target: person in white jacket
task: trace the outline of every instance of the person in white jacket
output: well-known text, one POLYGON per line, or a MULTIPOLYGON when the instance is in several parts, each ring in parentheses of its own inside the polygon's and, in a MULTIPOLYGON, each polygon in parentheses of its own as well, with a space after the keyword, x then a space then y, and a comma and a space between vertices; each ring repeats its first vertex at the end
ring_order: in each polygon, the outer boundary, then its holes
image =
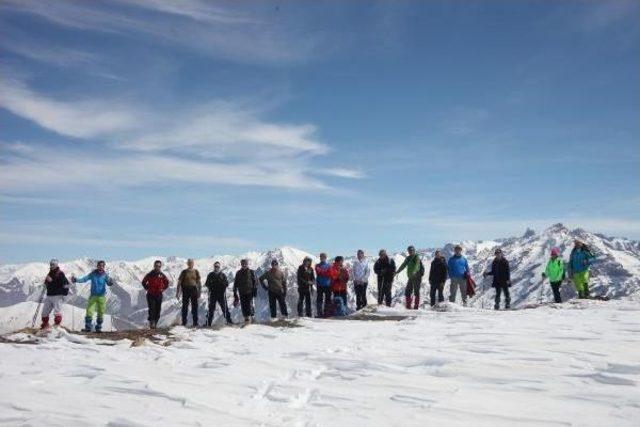
POLYGON ((370 269, 363 250, 357 250, 357 258, 354 262, 353 267, 353 280, 356 297, 356 311, 367 306, 367 291, 368 281, 370 273, 370 269))

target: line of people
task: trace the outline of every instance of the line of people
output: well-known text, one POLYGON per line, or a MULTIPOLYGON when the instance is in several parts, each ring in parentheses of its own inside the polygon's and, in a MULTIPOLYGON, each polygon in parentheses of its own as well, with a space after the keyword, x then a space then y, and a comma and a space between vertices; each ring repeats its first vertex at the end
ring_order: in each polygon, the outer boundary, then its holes
MULTIPOLYGON (((367 292, 371 272, 363 250, 358 250, 350 272, 346 267, 342 256, 337 256, 330 264, 326 253, 319 254, 320 261, 313 267, 311 258, 305 257, 296 274, 298 297, 297 312, 300 317, 312 317, 312 290, 316 289, 316 317, 344 316, 347 312, 347 296, 348 283, 352 279, 357 311, 368 305, 367 292)), ((271 260, 271 267, 260 276, 250 267, 248 259, 243 259, 233 279, 233 307, 240 307, 245 322, 251 322, 255 315, 254 302, 260 285, 267 293, 271 318, 277 318, 278 308, 281 316, 287 317, 287 274, 281 270, 277 260, 271 260)), ((372 269, 377 278, 377 304, 391 306, 392 300, 391 290, 395 277, 406 269, 405 305, 406 309, 418 309, 420 305, 420 290, 425 270, 423 263, 414 246, 409 246, 403 263, 397 268, 395 262, 384 249, 380 251, 372 269)), ((428 277, 430 306, 444 301, 444 288, 446 281, 450 279, 449 302, 455 302, 459 290, 463 306, 467 304, 470 291, 469 282, 471 273, 467 259, 462 254, 463 247, 456 245, 452 256, 447 261, 440 250, 435 250, 428 277)), ((568 276, 575 285, 579 298, 589 298, 589 270, 595 257, 584 243, 576 240, 566 267, 558 248, 553 248, 542 277, 550 281, 555 303, 561 303, 560 285, 568 276)), ((101 332, 106 308, 106 289, 114 283, 106 271, 104 261, 98 261, 96 269, 81 278, 71 277, 71 283, 91 282, 90 295, 87 305, 84 330, 101 332), (94 313, 96 317, 95 330, 93 324, 94 313)), ((187 327, 189 310, 191 309, 192 325, 198 326, 198 307, 202 292, 201 276, 192 258, 177 279, 176 299, 181 300, 181 321, 187 327)), ((42 328, 49 328, 49 315, 53 311, 55 325, 62 323, 62 304, 69 289, 69 281, 59 267, 58 261, 54 259, 50 261, 50 270, 45 279, 46 291, 42 315, 42 328)), ((164 292, 170 287, 170 280, 162 270, 162 261, 156 260, 152 271, 145 275, 142 281, 148 305, 148 319, 150 328, 156 328, 160 319, 164 292)), ((208 310, 205 324, 211 327, 217 305, 229 325, 232 321, 226 294, 230 283, 219 262, 215 262, 213 270, 207 275, 204 285, 208 291, 208 310)), ((488 271, 483 272, 484 277, 491 276, 495 294, 495 310, 499 309, 503 294, 505 307, 509 310, 511 301, 509 289, 511 282, 510 265, 499 247, 488 271)))

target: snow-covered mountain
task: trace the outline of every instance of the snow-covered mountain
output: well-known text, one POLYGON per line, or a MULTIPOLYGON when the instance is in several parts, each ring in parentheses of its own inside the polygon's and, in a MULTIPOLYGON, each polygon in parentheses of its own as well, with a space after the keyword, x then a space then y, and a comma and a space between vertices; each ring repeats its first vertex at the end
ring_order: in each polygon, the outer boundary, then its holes
MULTIPOLYGON (((501 247, 512 267, 512 306, 517 308, 541 299, 549 300, 551 293, 548 286, 541 287, 541 276, 551 247, 556 246, 561 249, 564 259, 568 259, 575 237, 586 242, 597 256, 597 261, 592 269, 591 294, 613 298, 640 296, 640 242, 622 238, 612 238, 578 229, 570 230, 559 223, 539 233, 528 229, 523 236, 491 241, 461 242, 480 289, 479 295, 470 303, 476 306, 490 307, 494 293, 490 288, 490 279, 482 280, 482 273, 491 262, 495 247, 501 247)), ((173 282, 171 288, 166 292, 161 326, 175 323, 179 315, 179 305, 175 297, 175 282, 181 270, 185 267, 186 259, 178 257, 150 257, 133 262, 123 261, 107 261, 107 270, 116 283, 108 292, 108 312, 113 318, 114 327, 121 329, 144 325, 146 321, 146 302, 140 280, 151 269, 154 259, 161 259, 165 265, 164 270, 173 282)), ((48 270, 47 263, 26 263, 28 264, 0 266, 0 329, 6 329, 8 313, 11 313, 11 325, 15 327, 17 307, 10 311, 5 308, 28 301, 38 301, 42 288, 41 284, 48 270)), ((291 247, 285 247, 266 252, 251 252, 240 256, 222 255, 196 260, 196 266, 204 277, 212 268, 214 261, 220 261, 226 274, 231 278, 240 265, 240 259, 249 258, 251 267, 260 273, 269 268, 271 259, 277 259, 290 278, 290 291, 287 296, 290 314, 295 315, 297 300, 295 273, 303 258, 308 255, 317 262, 316 256, 291 247)), ((81 259, 60 264, 67 277, 84 275, 95 267, 95 259, 81 259)), ((79 307, 84 307, 89 295, 89 286, 85 284, 73 285, 67 303, 79 307)), ((257 317, 264 320, 268 317, 266 293, 260 288, 256 305, 257 317)), ((402 304, 406 276, 403 272, 395 282, 393 292, 395 304, 402 304)), ((428 274, 434 248, 419 249, 428 274)), ((564 285, 562 291, 564 299, 574 298, 575 292, 570 285, 564 285)), ((376 300, 375 278, 371 278, 369 289, 370 303, 376 300)), ((428 285, 425 277, 422 294, 423 304, 428 302, 428 285)), ((452 254, 454 244, 450 243, 442 247, 447 256, 452 254)), ((201 299, 201 320, 206 313, 206 298, 201 299)), ((404 258, 402 254, 394 254, 398 266, 404 258)), ((31 322, 32 313, 26 313, 25 325, 31 322)), ((346 257, 347 266, 352 263, 354 257, 346 257)), ((235 309, 233 313, 238 321, 241 314, 235 309)), ((369 261, 372 265, 376 257, 370 257, 369 261)), ((70 326, 71 319, 64 320, 70 326)), ((352 299, 350 305, 356 305, 352 299)), ((349 298, 354 298, 352 291, 349 298)))

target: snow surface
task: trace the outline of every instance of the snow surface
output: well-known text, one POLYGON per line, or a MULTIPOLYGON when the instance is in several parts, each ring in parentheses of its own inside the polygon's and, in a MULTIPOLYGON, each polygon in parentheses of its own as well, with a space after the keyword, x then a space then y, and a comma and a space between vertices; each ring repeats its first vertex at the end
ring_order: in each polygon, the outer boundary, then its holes
POLYGON ((175 341, 168 346, 149 343, 135 348, 126 339, 108 347, 104 342, 59 331, 36 345, 0 344, 0 425, 152 425, 378 426, 399 425, 476 426, 637 426, 640 413, 640 301, 622 300, 608 302, 583 301, 508 312, 444 305, 446 312, 381 308, 381 313, 417 315, 404 321, 299 320, 300 328, 278 328, 262 325, 233 328, 188 330, 178 326, 172 330, 175 341))

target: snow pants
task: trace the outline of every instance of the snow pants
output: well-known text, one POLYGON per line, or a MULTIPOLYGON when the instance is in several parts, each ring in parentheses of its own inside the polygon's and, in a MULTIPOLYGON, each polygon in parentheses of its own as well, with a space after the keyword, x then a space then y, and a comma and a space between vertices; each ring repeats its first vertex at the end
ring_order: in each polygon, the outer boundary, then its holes
POLYGON ((412 276, 414 277, 409 278, 407 285, 405 289, 405 297, 410 297, 414 293, 415 297, 419 299, 420 295, 420 293, 421 281, 422 277, 417 275, 412 276))
POLYGON ((212 325, 215 312, 216 304, 219 305, 227 323, 231 323, 231 318, 227 303, 226 294, 224 293, 219 293, 217 294, 210 292, 208 301, 207 326, 211 326, 212 325))
POLYGON ((391 295, 392 281, 387 278, 383 276, 378 276, 378 304, 380 305, 384 302, 386 306, 391 306, 391 295))
POLYGON ((510 296, 509 287, 505 285, 503 286, 496 286, 495 304, 494 308, 497 309, 499 308, 501 293, 504 293, 505 299, 505 308, 510 308, 510 296))
POLYGON ((560 281, 556 282, 552 282, 550 283, 553 293, 555 303, 561 303, 562 301, 560 293, 560 288, 562 283, 563 282, 560 281))
POLYGON ((240 303, 242 314, 245 320, 247 320, 255 315, 254 311, 253 302, 253 293, 248 294, 242 294, 238 297, 240 297, 240 303))
POLYGON ((366 298, 368 283, 366 282, 358 282, 354 284, 354 288, 356 296, 356 311, 367 306, 367 296, 366 298))
POLYGON ((64 295, 54 295, 50 296, 46 296, 43 305, 42 317, 48 317, 52 311, 56 317, 61 316, 62 305, 64 301, 64 295))
POLYGON ((578 273, 574 273, 572 279, 575 285, 579 298, 589 298, 589 289, 588 285, 589 279, 589 272, 590 271, 586 270, 578 273))
POLYGON ((462 298, 463 304, 466 304, 467 300, 467 281, 465 277, 457 278, 451 278, 450 283, 450 291, 449 302, 455 302, 458 289, 460 289, 460 293, 462 298))
POLYGON ((150 322, 157 323, 159 320, 161 311, 161 307, 163 299, 163 294, 155 295, 147 293, 146 297, 148 305, 148 321, 150 322))
POLYGON ((301 317, 303 316, 303 308, 305 309, 304 312, 307 317, 312 317, 311 298, 311 291, 308 287, 305 289, 298 288, 298 296, 299 296, 297 308, 298 316, 301 317))
POLYGON ((444 283, 438 283, 430 282, 430 305, 435 307, 436 303, 436 293, 437 295, 437 302, 443 302, 444 300, 443 289, 444 291, 444 283))
POLYGON ((104 315, 106 311, 106 296, 102 295, 103 296, 90 296, 87 306, 85 318, 85 330, 92 330, 92 326, 94 313, 97 313, 97 316, 95 329, 97 332, 101 332, 104 315))
POLYGON ((316 313, 317 317, 324 317, 326 308, 331 302, 331 287, 326 287, 318 286, 317 289, 316 305, 317 311, 316 313))
POLYGON ((62 320, 62 305, 64 301, 64 295, 53 295, 51 296, 46 296, 45 300, 43 304, 42 319, 42 326, 47 327, 49 323, 49 317, 52 310, 54 314, 54 321, 56 325, 60 324, 62 320))
POLYGON ((275 318, 277 314, 276 303, 279 305, 281 315, 288 318, 288 313, 286 304, 285 295, 283 294, 277 294, 273 292, 269 291, 268 294, 270 314, 271 318, 275 318))
POLYGON ((183 326, 187 326, 187 319, 188 315, 189 305, 191 305, 191 310, 193 325, 194 327, 198 326, 198 288, 194 286, 182 287, 182 307, 181 311, 182 323, 183 326))

